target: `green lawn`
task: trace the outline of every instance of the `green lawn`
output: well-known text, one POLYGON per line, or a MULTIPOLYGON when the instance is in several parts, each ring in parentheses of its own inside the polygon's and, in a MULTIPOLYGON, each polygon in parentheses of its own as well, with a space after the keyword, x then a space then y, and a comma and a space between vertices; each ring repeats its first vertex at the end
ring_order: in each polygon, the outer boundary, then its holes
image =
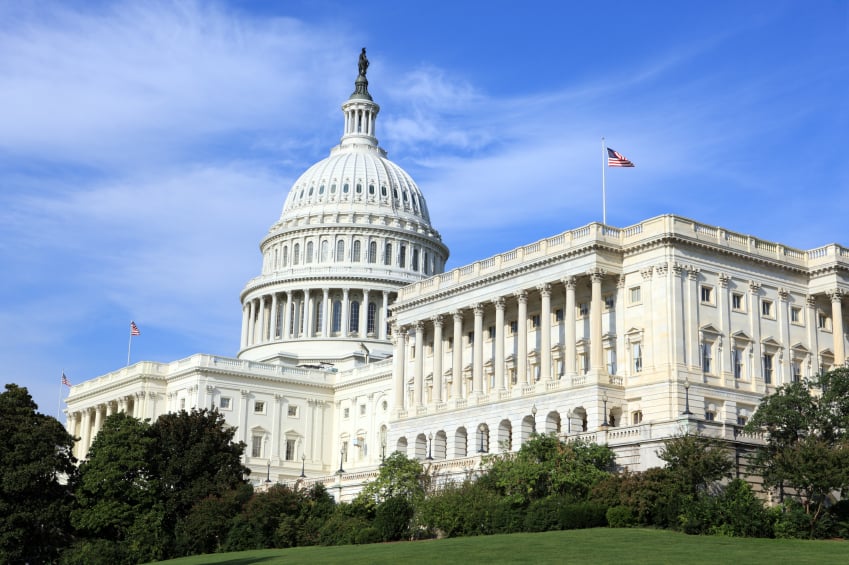
POLYGON ((168 565, 189 565, 212 564, 235 565, 312 564, 378 564, 437 563, 441 565, 479 563, 527 563, 636 564, 640 563, 685 565, 704 564, 748 565, 753 564, 830 564, 849 563, 849 542, 752 539, 692 536, 663 530, 598 528, 594 529, 525 534, 501 535, 383 544, 331 547, 308 547, 277 550, 265 550, 198 556, 167 561, 168 565))

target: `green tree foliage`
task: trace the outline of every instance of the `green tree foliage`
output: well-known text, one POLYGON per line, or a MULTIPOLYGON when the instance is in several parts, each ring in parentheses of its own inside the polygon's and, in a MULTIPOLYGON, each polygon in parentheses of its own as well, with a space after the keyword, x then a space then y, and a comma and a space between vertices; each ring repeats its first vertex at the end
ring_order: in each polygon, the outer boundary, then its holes
POLYGON ((156 493, 152 490, 150 469, 148 463, 153 442, 150 432, 150 425, 122 413, 115 413, 105 420, 89 451, 88 459, 80 465, 78 479, 75 485, 76 506, 71 516, 73 526, 83 535, 113 541, 125 541, 138 516, 151 510, 156 502, 156 493))
POLYGON ((832 492, 846 493, 849 488, 849 381, 849 369, 840 368, 820 376, 817 380, 787 384, 778 388, 775 393, 762 399, 759 407, 747 425, 749 432, 765 432, 766 445, 758 451, 753 462, 763 477, 765 486, 777 488, 782 495, 789 489, 797 494, 808 520, 809 536, 814 537, 824 530, 817 524, 823 518, 832 492))
POLYGON ((683 493, 695 498, 704 493, 723 479, 730 478, 733 465, 727 448, 717 440, 699 435, 689 434, 666 440, 663 447, 658 453, 659 458, 667 463, 666 468, 672 480, 676 482, 683 493))
POLYGON ((423 499, 429 487, 430 479, 418 461, 396 451, 386 458, 379 470, 379 475, 365 486, 357 498, 357 502, 364 505, 371 510, 387 499, 397 497, 403 497, 415 504, 423 499))
POLYGON ((0 449, 0 563, 42 563, 54 561, 60 549, 68 543, 70 502, 70 490, 64 481, 73 479, 76 471, 72 451, 74 439, 56 419, 39 413, 27 389, 13 384, 6 384, 4 393, 0 393, 0 435, 3 439, 0 449))
POLYGON ((705 534, 738 537, 768 537, 773 534, 769 515, 761 501, 756 498, 750 486, 742 479, 734 479, 714 496, 703 496, 686 504, 679 519, 683 531, 692 534, 705 534))
POLYGON ((564 495, 576 500, 584 500, 593 486, 611 474, 614 458, 613 452, 606 446, 577 441, 565 442, 560 440, 553 434, 535 435, 521 446, 517 453, 488 457, 485 463, 487 473, 500 491, 514 504, 526 505, 533 500, 555 495, 564 495))
POLYGON ((235 518, 253 494, 251 485, 245 484, 220 496, 209 496, 195 504, 187 516, 178 523, 175 538, 175 555, 190 555, 222 551, 235 518))

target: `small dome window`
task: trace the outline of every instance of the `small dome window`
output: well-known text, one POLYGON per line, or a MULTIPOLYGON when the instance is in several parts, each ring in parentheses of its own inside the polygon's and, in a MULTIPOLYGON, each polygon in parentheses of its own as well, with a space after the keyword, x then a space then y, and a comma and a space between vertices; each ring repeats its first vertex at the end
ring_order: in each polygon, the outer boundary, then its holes
POLYGON ((406 191, 402 193, 403 198, 403 202, 407 203, 408 197, 407 193, 406 191))
POLYGON ((393 188, 393 198, 396 200, 398 200, 399 196, 398 197, 398 192, 397 188, 393 188))
POLYGON ((298 199, 302 199, 304 195, 304 189, 301 189, 299 195, 298 199))
POLYGON ((362 192, 362 184, 358 183, 357 182, 356 188, 356 192, 357 194, 361 194, 362 192))
POLYGON ((349 185, 350 184, 346 183, 343 185, 342 192, 346 194, 349 192, 349 185))
POLYGON ((314 191, 314 187, 310 187, 308 192, 308 196, 312 196, 314 191))
POLYGON ((386 196, 387 198, 387 190, 386 186, 381 186, 381 196, 385 198, 386 196))
POLYGON ((372 197, 375 193, 375 188, 373 184, 370 184, 369 187, 369 195, 372 195, 372 197))
POLYGON ((324 194, 325 190, 325 186, 323 183, 319 188, 319 194, 322 195, 324 194))
POLYGON ((336 190, 336 183, 332 184, 330 188, 330 192, 331 194, 335 194, 336 190))

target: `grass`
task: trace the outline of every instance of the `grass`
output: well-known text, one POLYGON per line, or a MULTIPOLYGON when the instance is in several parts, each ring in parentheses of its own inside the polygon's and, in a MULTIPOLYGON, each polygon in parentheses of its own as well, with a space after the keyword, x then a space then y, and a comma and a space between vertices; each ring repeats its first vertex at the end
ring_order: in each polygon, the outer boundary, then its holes
POLYGON ((480 563, 510 563, 641 564, 685 564, 689 565, 726 563, 765 564, 791 563, 795 565, 849 562, 849 544, 841 541, 817 541, 754 539, 700 536, 693 536, 662 530, 597 528, 597 529, 487 536, 352 546, 291 548, 196 556, 163 562, 169 565, 217 565, 336 564, 378 564, 437 563, 441 565, 480 563))

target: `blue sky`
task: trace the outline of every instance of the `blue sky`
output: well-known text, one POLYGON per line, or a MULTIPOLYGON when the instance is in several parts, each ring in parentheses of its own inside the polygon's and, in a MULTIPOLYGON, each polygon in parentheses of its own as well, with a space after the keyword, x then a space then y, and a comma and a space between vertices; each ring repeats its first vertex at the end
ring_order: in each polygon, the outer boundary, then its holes
POLYGON ((238 350, 241 315, 238 292, 262 266, 257 244, 280 213, 291 182, 337 143, 342 131, 341 104, 352 91, 359 48, 368 47, 370 92, 381 106, 377 135, 390 157, 413 176, 427 198, 433 222, 451 250, 449 269, 601 218, 601 138, 636 163, 635 169, 608 169, 608 224, 626 226, 659 214, 674 213, 807 250, 834 241, 849 246, 849 166, 849 3, 842 0, 715 2, 352 2, 348 1, 230 2, 0 2, 0 330, 0 380, 28 386, 43 413, 57 415, 62 370, 75 384, 126 365, 129 320, 135 320, 143 333, 133 341, 132 360, 172 361, 199 352, 234 355, 238 350))

